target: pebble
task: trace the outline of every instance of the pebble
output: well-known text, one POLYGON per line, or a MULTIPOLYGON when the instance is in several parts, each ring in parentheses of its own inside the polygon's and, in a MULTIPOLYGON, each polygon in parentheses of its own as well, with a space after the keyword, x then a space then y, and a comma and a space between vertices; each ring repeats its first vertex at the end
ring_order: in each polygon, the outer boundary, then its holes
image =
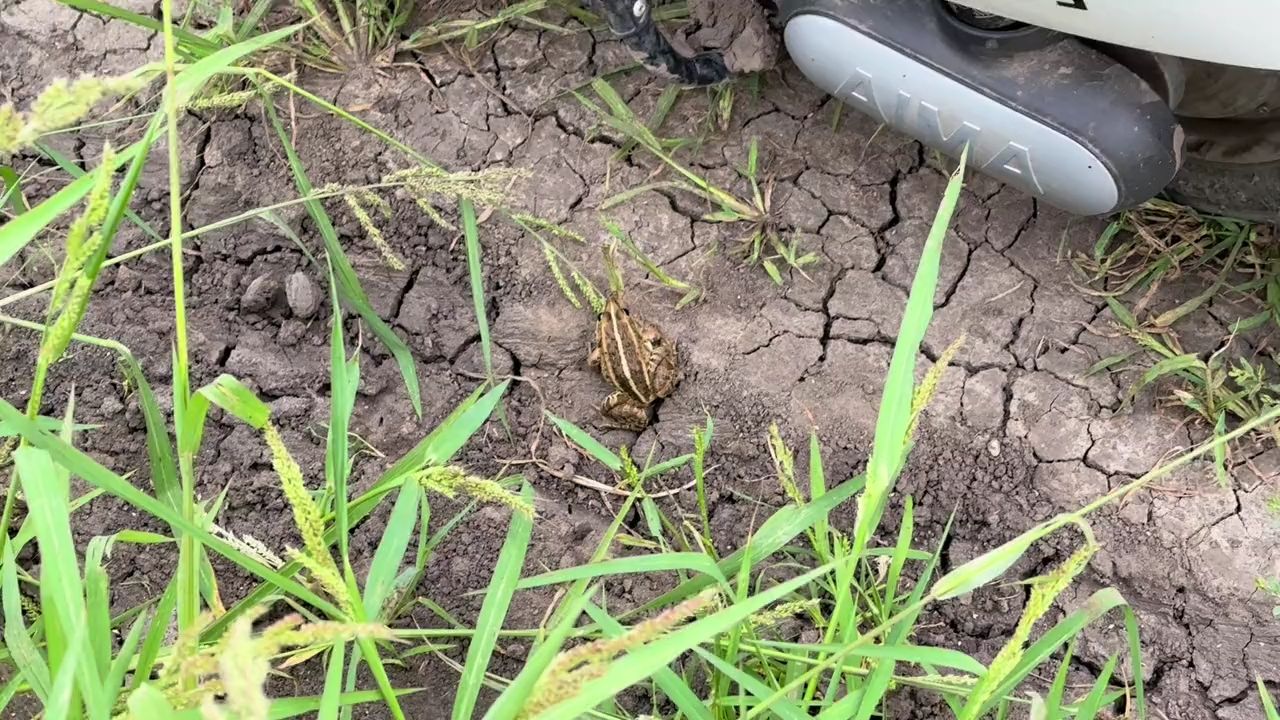
POLYGON ((314 317, 319 310, 322 302, 322 295, 318 287, 305 273, 298 271, 290 275, 286 281, 285 289, 288 304, 295 317, 305 320, 314 317))
POLYGON ((271 273, 265 273, 253 279, 242 296, 240 304, 242 310, 257 313, 267 310, 274 302, 279 289, 279 283, 271 273))
POLYGON ((1001 444, 998 439, 992 438, 987 445, 987 452, 993 457, 999 457, 1002 450, 1001 444))

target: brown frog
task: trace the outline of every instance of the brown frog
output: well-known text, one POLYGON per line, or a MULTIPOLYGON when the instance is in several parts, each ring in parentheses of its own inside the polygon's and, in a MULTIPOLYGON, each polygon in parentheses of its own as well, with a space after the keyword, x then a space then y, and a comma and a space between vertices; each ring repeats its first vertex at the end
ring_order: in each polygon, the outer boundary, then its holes
POLYGON ((652 403, 671 394, 679 381, 677 346, 657 326, 630 313, 625 307, 619 294, 615 293, 609 297, 597 323, 595 346, 587 359, 591 367, 598 368, 605 380, 617 390, 603 402, 601 413, 622 428, 639 432, 649 424, 652 403))

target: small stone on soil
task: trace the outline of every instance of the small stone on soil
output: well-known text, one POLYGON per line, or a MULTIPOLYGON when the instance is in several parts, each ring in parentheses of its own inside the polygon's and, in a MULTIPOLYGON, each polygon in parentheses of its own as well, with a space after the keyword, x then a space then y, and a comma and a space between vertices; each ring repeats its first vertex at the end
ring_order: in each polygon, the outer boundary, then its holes
POLYGON ((242 296, 240 305, 242 310, 247 312, 260 313, 269 309, 274 303, 280 288, 280 282, 270 273, 265 273, 252 280, 242 296))
POLYGON ((322 296, 316 284, 304 273, 299 271, 290 275, 286 281, 285 288, 288 305, 295 316, 304 320, 312 318, 319 310, 322 300, 322 296))

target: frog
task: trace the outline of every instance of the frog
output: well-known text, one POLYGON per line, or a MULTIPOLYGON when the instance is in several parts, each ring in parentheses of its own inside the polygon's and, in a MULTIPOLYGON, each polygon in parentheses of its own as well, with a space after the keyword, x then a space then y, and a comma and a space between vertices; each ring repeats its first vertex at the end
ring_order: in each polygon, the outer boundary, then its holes
POLYGON ((615 390, 601 405, 600 412, 619 428, 640 433, 650 424, 653 403, 671 395, 680 381, 677 344, 656 325, 633 314, 626 306, 620 293, 609 294, 597 321, 594 346, 588 356, 588 365, 597 370, 615 390))

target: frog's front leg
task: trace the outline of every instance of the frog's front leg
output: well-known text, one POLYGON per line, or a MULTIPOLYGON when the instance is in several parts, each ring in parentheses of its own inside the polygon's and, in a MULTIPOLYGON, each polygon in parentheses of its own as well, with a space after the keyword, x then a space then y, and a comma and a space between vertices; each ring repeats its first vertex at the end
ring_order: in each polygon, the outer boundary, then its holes
POLYGON ((619 391, 612 394, 604 402, 601 409, 603 415, 616 423, 619 428, 636 432, 641 432, 648 426, 650 418, 649 413, 649 406, 640 402, 628 394, 619 391))

